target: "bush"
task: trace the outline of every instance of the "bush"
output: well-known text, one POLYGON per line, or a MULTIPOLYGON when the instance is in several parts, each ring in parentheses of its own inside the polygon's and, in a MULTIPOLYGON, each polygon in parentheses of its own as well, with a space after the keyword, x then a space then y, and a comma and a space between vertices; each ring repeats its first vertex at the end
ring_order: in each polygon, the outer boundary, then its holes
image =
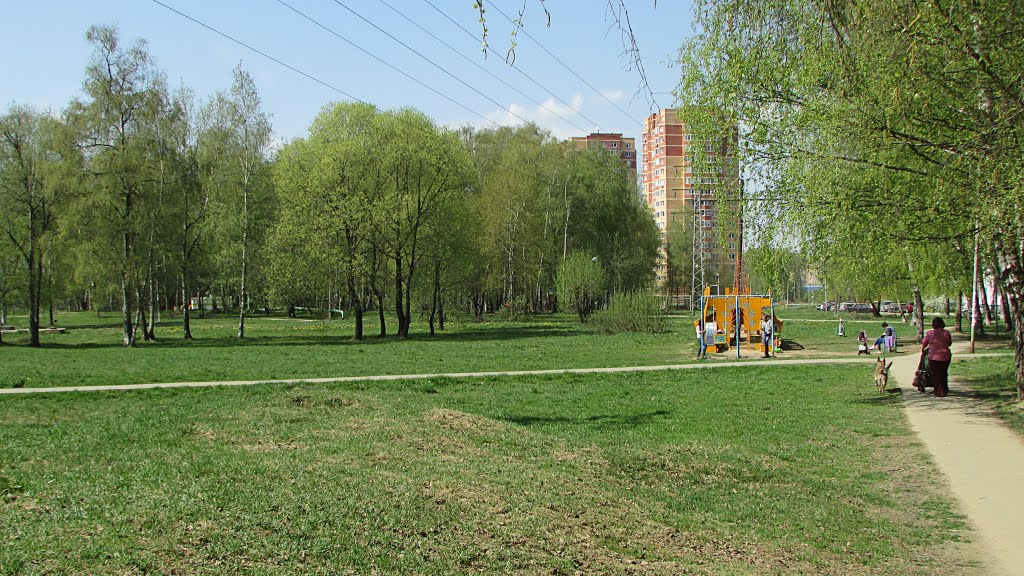
POLYGON ((559 303, 565 311, 575 313, 579 318, 580 322, 586 322, 588 318, 595 309, 607 283, 605 274, 597 258, 581 252, 577 252, 572 254, 564 261, 559 269, 557 278, 559 303))
POLYGON ((664 318, 659 299, 652 292, 623 292, 612 297, 606 310, 596 312, 591 319, 591 324, 594 329, 602 333, 640 332, 645 333, 662 333, 667 332, 667 325, 664 318))
POLYGON ((517 295, 509 302, 505 302, 497 312, 497 315, 500 319, 508 321, 520 321, 529 316, 529 299, 524 295, 517 295))

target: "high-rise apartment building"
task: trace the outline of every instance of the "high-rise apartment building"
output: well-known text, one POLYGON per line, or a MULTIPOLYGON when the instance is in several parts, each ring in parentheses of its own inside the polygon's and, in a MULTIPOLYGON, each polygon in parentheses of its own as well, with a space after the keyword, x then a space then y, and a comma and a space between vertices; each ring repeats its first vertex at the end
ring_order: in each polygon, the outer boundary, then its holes
MULTIPOLYGON (((737 225, 731 221, 721 223, 727 229, 719 231, 718 205, 719 200, 736 198, 740 187, 738 165, 735 158, 737 131, 733 130, 731 137, 707 136, 688 130, 678 114, 678 109, 663 109, 645 119, 642 139, 641 192, 662 234, 662 249, 656 273, 659 286, 667 288, 671 266, 689 280, 696 279, 699 265, 701 274, 722 275, 721 282, 731 277, 738 250, 737 225), (693 225, 692 239, 693 261, 670 263, 666 247, 667 234, 672 223, 684 221, 693 225)), ((712 284, 713 277, 706 280, 712 284)))
POLYGON ((612 152, 616 152, 630 170, 630 180, 635 181, 637 166, 637 152, 634 138, 624 138, 621 133, 592 133, 584 137, 572 137, 571 141, 577 149, 581 150, 591 147, 601 147, 612 152))

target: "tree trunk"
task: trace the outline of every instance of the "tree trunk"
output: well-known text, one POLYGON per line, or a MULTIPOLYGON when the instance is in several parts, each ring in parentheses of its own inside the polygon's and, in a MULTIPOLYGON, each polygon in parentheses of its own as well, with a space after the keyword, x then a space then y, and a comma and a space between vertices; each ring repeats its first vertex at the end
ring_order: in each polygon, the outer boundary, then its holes
POLYGON ((1012 331, 1014 327, 1013 318, 1010 305, 1006 294, 1005 289, 1000 291, 1001 309, 1004 321, 1009 331, 1012 331))
POLYGON ((438 327, 440 331, 445 331, 445 317, 444 300, 443 293, 439 293, 438 300, 438 327))
MULTIPOLYGON (((133 323, 132 308, 126 272, 122 271, 120 280, 121 284, 123 332, 123 346, 132 348, 135 344, 135 332, 133 323)), ((128 242, 126 234, 126 242, 128 242)))
POLYGON ((245 324, 246 312, 245 307, 247 284, 246 286, 247 272, 247 230, 243 230, 242 250, 241 261, 241 270, 239 300, 239 311, 238 338, 245 338, 245 324))
POLYGON ((355 280, 352 274, 349 274, 346 283, 348 290, 350 299, 354 314, 354 329, 353 340, 358 341, 363 341, 363 303, 356 289, 355 280))
POLYGON ((395 267, 395 290, 396 312, 398 319, 398 323, 397 334, 399 338, 408 338, 408 330, 409 322, 406 316, 406 308, 404 300, 403 264, 400 250, 396 250, 393 256, 395 267))
POLYGON ((441 265, 440 260, 435 262, 434 271, 434 277, 432 293, 431 308, 429 319, 429 334, 434 337, 435 334, 435 320, 437 315, 440 286, 440 271, 441 265))
POLYGON ((383 290, 377 289, 373 289, 373 293, 377 302, 377 306, 379 317, 379 338, 386 338, 387 334, 385 309, 384 302, 384 295, 383 290))
POLYGON ((915 283, 913 287, 914 305, 914 310, 913 314, 917 324, 917 342, 919 343, 923 340, 925 328, 924 325, 923 302, 920 291, 919 286, 915 283))
POLYGON ((972 313, 972 318, 974 333, 976 337, 985 337, 985 325, 981 311, 981 307, 980 286, 978 290, 977 288, 973 297, 973 310, 979 311, 976 315, 972 313))
POLYGON ((188 284, 188 269, 187 262, 183 261, 181 268, 181 293, 183 317, 183 336, 185 340, 193 340, 190 324, 191 317, 190 304, 190 292, 188 284))
POLYGON ((985 320, 985 324, 989 325, 993 323, 992 309, 991 309, 983 276, 979 281, 980 284, 979 289, 979 296, 981 299, 982 310, 984 311, 985 320))
POLYGON ((950 313, 950 300, 948 296, 945 299, 945 316, 949 317, 950 313))
POLYGON ((963 332, 962 320, 963 316, 962 309, 963 311, 963 292, 959 291, 958 293, 956 314, 955 317, 955 331, 959 333, 963 332))

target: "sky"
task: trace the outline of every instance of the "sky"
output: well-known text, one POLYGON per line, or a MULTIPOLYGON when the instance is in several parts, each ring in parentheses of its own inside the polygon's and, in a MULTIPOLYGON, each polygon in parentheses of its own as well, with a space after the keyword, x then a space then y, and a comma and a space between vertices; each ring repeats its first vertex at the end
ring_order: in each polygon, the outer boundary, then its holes
POLYGON ((385 109, 414 107, 446 126, 491 127, 533 121, 562 139, 595 131, 616 132, 639 139, 644 117, 658 109, 672 106, 679 73, 675 52, 692 32, 689 1, 624 0, 655 100, 637 92, 641 77, 623 57, 624 43, 604 0, 486 0, 489 45, 493 51, 485 58, 481 48, 481 24, 470 0, 159 0, 163 3, 317 79, 307 77, 235 43, 150 0, 53 0, 32 2, 9 2, 4 8, 6 49, 0 56, 0 111, 15 102, 57 112, 82 94, 82 80, 92 49, 83 36, 91 25, 116 25, 125 44, 142 38, 172 87, 185 83, 201 98, 230 88, 233 68, 240 63, 253 77, 279 142, 304 136, 315 115, 329 103, 359 99, 385 109), (525 5, 524 30, 515 40, 514 69, 503 58, 512 44, 512 25, 497 10, 513 18, 525 5), (457 50, 451 50, 424 29, 457 50), (543 9, 550 11, 550 27, 543 9))

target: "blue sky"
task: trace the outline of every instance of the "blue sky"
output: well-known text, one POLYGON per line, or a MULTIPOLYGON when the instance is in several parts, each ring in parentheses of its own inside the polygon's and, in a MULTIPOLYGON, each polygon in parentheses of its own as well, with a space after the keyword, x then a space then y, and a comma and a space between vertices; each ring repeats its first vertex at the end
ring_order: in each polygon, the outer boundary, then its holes
MULTIPOLYGON (((295 13, 277 0, 160 0, 358 98, 385 109, 413 106, 446 125, 494 126, 487 120, 506 125, 521 122, 514 114, 536 122, 561 138, 591 131, 620 132, 639 139, 643 118, 652 111, 648 98, 634 95, 641 77, 624 62, 621 35, 606 12, 606 0, 546 0, 552 21, 549 29, 539 0, 525 0, 525 30, 626 113, 617 109, 521 34, 516 45, 516 66, 550 91, 544 91, 505 64, 502 56, 510 46, 512 25, 493 8, 488 11, 489 42, 496 53, 484 58, 480 48, 480 26, 471 0, 429 0, 476 36, 467 35, 422 0, 383 0, 478 64, 530 97, 517 93, 439 43, 378 0, 283 0, 298 10, 465 106, 466 110, 401 75, 295 13), (362 21, 344 6, 364 16, 494 101, 488 100, 362 21), (556 109, 567 121, 550 112, 556 109)), ((202 97, 230 87, 232 69, 240 62, 253 75, 279 141, 301 136, 322 106, 347 98, 194 24, 150 0, 57 0, 49 2, 11 2, 4 8, 6 49, 0 59, 0 105, 18 102, 58 110, 80 94, 83 75, 91 50, 83 35, 91 24, 117 24, 124 42, 142 38, 174 87, 182 81, 202 97)), ((674 56, 681 42, 692 33, 690 2, 625 0, 658 107, 671 106, 679 71, 674 56)), ((496 7, 512 17, 524 4, 522 0, 495 0, 496 7)))

